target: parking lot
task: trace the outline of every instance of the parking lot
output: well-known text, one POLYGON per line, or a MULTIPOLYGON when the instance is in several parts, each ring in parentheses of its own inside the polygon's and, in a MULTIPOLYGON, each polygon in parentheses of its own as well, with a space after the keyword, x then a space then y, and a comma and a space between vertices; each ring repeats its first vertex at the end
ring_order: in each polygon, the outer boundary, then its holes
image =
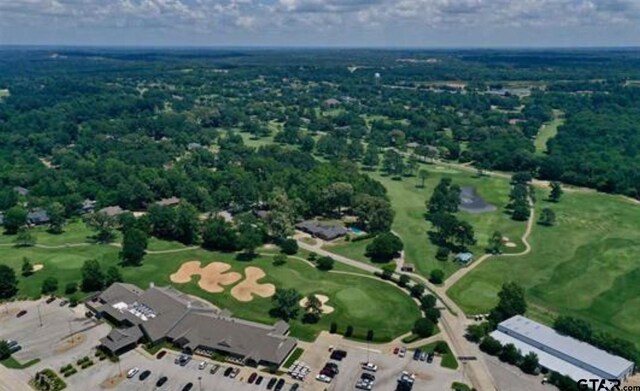
POLYGON ((449 390, 453 381, 464 382, 462 371, 444 368, 440 366, 440 358, 436 357, 431 364, 424 361, 413 361, 411 352, 407 352, 404 358, 393 354, 392 349, 379 350, 375 345, 360 344, 352 341, 347 341, 332 335, 322 334, 316 342, 307 347, 300 360, 311 366, 311 373, 305 381, 305 390, 321 391, 326 389, 338 391, 349 390, 357 390, 355 386, 362 373, 367 372, 362 369, 362 363, 370 362, 378 366, 377 371, 369 372, 375 376, 375 382, 371 391, 380 390, 388 391, 396 389, 398 377, 405 371, 415 374, 414 390, 449 390), (338 362, 339 374, 328 384, 314 379, 327 361, 338 362), (330 360, 330 347, 347 351, 347 357, 340 361, 330 360))

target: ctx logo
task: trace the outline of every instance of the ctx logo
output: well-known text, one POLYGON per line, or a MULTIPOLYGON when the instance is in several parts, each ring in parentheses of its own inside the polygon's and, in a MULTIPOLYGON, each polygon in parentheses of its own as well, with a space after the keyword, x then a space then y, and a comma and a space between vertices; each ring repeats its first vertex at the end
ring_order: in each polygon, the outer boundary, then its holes
POLYGON ((607 379, 609 380, 601 379, 581 379, 578 381, 578 385, 581 390, 586 390, 591 389, 597 391, 620 391, 620 387, 621 381, 617 379, 607 379))

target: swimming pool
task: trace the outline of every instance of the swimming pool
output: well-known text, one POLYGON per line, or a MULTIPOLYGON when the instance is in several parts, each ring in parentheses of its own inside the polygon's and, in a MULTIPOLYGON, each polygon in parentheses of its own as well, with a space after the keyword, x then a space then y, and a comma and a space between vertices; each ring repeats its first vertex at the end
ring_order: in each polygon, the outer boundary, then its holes
POLYGON ((366 235, 366 232, 356 227, 349 227, 349 231, 353 233, 354 235, 359 236, 366 235))

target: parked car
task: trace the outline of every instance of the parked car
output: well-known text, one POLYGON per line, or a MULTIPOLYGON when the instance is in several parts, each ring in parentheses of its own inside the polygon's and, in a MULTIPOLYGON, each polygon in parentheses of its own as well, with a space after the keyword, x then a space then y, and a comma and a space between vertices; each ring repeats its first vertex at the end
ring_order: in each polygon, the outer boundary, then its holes
POLYGON ((426 359, 427 363, 432 363, 434 358, 434 354, 433 353, 429 353, 426 359))
POLYGON ((401 347, 399 353, 399 357, 403 358, 403 356, 404 358, 406 353, 406 349, 405 347, 401 347))
POLYGON ((239 374, 240 370, 239 368, 233 368, 233 369, 230 375, 230 378, 234 378, 239 374))
POLYGON ((275 389, 273 390, 277 391, 281 391, 285 384, 285 380, 281 378, 280 378, 276 384, 275 389))
POLYGON ((375 380, 375 376, 373 374, 367 373, 362 373, 361 376, 361 378, 367 380, 371 382, 374 382, 375 380))
POLYGON ((206 361, 202 361, 198 366, 199 371, 200 370, 204 370, 208 364, 206 361))
POLYGON ((263 376, 259 375, 255 383, 256 385, 260 385, 263 382, 264 378, 263 376))
POLYGON ((362 364, 362 369, 373 372, 376 372, 378 368, 377 365, 374 364, 370 362, 368 362, 362 364))
POLYGON ((161 359, 168 353, 164 350, 163 350, 159 352, 156 356, 157 359, 161 359))
POLYGON ((267 389, 269 389, 269 390, 273 388, 277 382, 277 378, 274 377, 270 379, 267 385, 267 389))
POLYGON ((422 353, 422 352, 420 349, 416 349, 414 352, 413 356, 413 360, 419 360, 422 353))
POLYGON ((213 375, 222 367, 218 364, 214 364, 211 368, 209 372, 211 372, 209 373, 213 375))
POLYGON ((139 372, 139 368, 135 367, 131 369, 127 372, 127 378, 131 379, 132 378, 139 372))
POLYGON ((6 340, 7 347, 11 348, 19 344, 18 343, 16 340, 15 340, 6 340))
POLYGON ((320 374, 316 376, 316 380, 327 383, 330 383, 332 380, 332 378, 328 376, 323 374, 320 374))
POLYGON ((16 317, 19 318, 27 314, 27 310, 22 310, 17 313, 16 317))
POLYGON ((422 352, 420 355, 420 361, 424 361, 426 360, 428 355, 430 355, 426 352, 422 352))
POLYGON ((68 304, 69 302, 68 300, 64 299, 59 303, 60 308, 61 307, 62 307, 68 304))
POLYGON ((185 385, 182 389, 182 391, 190 391, 193 387, 193 383, 190 382, 186 384, 185 385))
POLYGON ((146 380, 150 375, 152 371, 146 370, 142 372, 139 377, 139 380, 142 381, 146 380))
POLYGON ((15 353, 21 350, 22 349, 21 345, 17 344, 13 346, 9 348, 9 350, 11 354, 15 353))
POLYGON ((297 391, 299 389, 299 385, 298 383, 294 383, 290 388, 289 391, 297 391))
POLYGON ((161 387, 167 382, 168 378, 165 376, 161 376, 156 383, 156 387, 161 387))
POLYGON ((257 377, 257 373, 255 372, 254 372, 249 376, 248 381, 249 384, 253 384, 257 377))
POLYGON ((347 357, 347 352, 343 350, 335 350, 331 353, 330 358, 337 361, 341 361, 343 359, 347 357))
POLYGON ((233 368, 232 367, 228 367, 224 372, 224 374, 223 372, 224 377, 229 377, 229 376, 233 370, 233 368))
POLYGON ((393 351, 393 354, 396 355, 397 355, 400 349, 399 347, 395 347, 393 351))
POLYGON ((45 302, 47 304, 49 304, 56 300, 56 297, 52 296, 48 298, 47 299, 45 302))

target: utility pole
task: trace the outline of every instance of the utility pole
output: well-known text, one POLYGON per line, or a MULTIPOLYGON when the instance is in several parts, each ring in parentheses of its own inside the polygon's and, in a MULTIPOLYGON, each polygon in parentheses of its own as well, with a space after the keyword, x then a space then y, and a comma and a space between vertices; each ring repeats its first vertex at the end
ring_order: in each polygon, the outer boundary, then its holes
POLYGON ((41 327, 43 326, 42 317, 41 313, 40 304, 38 304, 37 307, 38 314, 40 326, 41 327))
POLYGON ((199 385, 199 390, 202 391, 202 381, 201 383, 202 377, 200 376, 198 377, 199 385))

